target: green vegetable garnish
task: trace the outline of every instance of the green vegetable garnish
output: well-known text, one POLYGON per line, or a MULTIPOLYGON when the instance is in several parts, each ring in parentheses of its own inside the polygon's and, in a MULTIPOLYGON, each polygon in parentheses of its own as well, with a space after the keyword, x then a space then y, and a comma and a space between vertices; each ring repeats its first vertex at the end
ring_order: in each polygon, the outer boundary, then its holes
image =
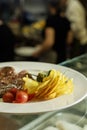
POLYGON ((37 81, 40 82, 44 81, 43 80, 43 78, 48 77, 46 76, 50 76, 49 75, 51 71, 51 70, 47 72, 42 72, 38 73, 37 77, 37 81))

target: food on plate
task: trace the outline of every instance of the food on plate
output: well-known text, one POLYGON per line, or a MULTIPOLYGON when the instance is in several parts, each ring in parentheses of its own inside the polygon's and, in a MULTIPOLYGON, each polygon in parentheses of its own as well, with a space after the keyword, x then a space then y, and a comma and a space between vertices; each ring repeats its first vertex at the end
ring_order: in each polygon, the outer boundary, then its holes
POLYGON ((12 103, 15 99, 14 95, 10 92, 7 91, 3 96, 3 101, 5 102, 12 103))
MULTIPOLYGON (((11 89, 4 94, 3 94, 2 98, 4 102, 11 103, 25 103, 29 101, 30 100, 29 97, 28 93, 26 91, 13 88, 11 88, 11 89)), ((32 100, 32 97, 31 98, 32 100)))
POLYGON ((44 77, 42 81, 39 85, 36 93, 36 98, 39 99, 50 99, 55 98, 62 95, 67 94, 69 94, 73 92, 73 85, 74 87, 73 82, 73 81, 74 80, 70 79, 60 72, 53 69, 51 70, 46 74, 48 75, 44 77))
POLYGON ((19 91, 17 91, 16 95, 15 102, 20 103, 24 103, 28 101, 28 93, 25 92, 21 90, 19 91))
POLYGON ((16 72, 14 68, 9 66, 5 66, 5 67, 0 68, 0 96, 1 98, 3 94, 7 91, 12 88, 16 88, 21 89, 23 84, 24 84, 24 82, 22 78, 27 75, 28 75, 28 77, 32 78, 32 77, 28 72, 24 70, 19 72, 19 73, 16 72))
POLYGON ((31 93, 35 93, 35 99, 38 100, 43 100, 55 98, 61 95, 68 94, 72 93, 73 91, 73 80, 71 79, 69 79, 64 75, 60 72, 53 69, 49 71, 48 71, 46 75, 45 73, 43 77, 40 73, 39 75, 38 73, 39 77, 40 80, 41 79, 41 81, 42 82, 35 81, 31 82, 30 78, 26 77, 23 78, 23 79, 25 82, 23 86, 23 90, 24 89, 31 93), (32 83, 33 84, 32 86, 32 88, 30 84, 32 83), (41 76, 41 78, 40 78, 40 74, 41 76), (35 82, 34 85, 33 82, 34 82, 35 82))
POLYGON ((36 92, 37 88, 38 90, 39 83, 36 81, 32 79, 27 76, 23 78, 24 83, 23 88, 24 90, 28 90, 26 91, 31 94, 36 92))
POLYGON ((34 101, 43 100, 47 100, 52 99, 65 94, 71 94, 73 91, 74 86, 73 84, 73 80, 64 75, 63 73, 54 69, 53 69, 49 71, 39 72, 36 79, 32 78, 32 76, 28 71, 24 70, 21 71, 17 73, 13 67, 8 67, 2 67, 0 70, 0 95, 3 99, 4 102, 24 103, 30 101, 30 100, 34 101))

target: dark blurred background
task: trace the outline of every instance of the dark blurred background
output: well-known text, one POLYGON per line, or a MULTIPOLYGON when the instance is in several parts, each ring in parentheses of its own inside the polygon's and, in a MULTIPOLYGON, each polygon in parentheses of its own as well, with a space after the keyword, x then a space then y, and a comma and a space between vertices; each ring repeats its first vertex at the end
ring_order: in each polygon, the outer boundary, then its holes
MULTIPOLYGON (((35 46, 42 42, 42 32, 45 25, 46 20, 48 13, 48 4, 49 0, 0 0, 0 19, 4 21, 5 25, 7 25, 10 29, 13 34, 12 33, 12 38, 14 34, 15 39, 14 46, 13 51, 14 49, 14 54, 10 54, 8 55, 13 55, 13 59, 11 59, 7 58, 7 60, 3 59, 0 60, 1 62, 6 61, 11 61, 9 60, 16 61, 22 60, 33 61, 41 61, 36 57, 32 57, 28 52, 32 50, 34 46, 35 46), (28 50, 28 47, 31 47, 30 50, 28 50), (23 54, 26 52, 28 54, 23 54), (24 49, 23 51, 23 47, 25 47, 24 49), (27 50, 26 48, 27 46, 27 50)), ((66 53, 67 57, 66 60, 77 56, 80 55, 78 48, 79 48, 77 44, 74 45, 76 46, 69 45, 67 46, 66 53), (79 53, 75 54, 72 55, 73 52, 77 52, 79 53), (73 48, 74 46, 74 50, 73 48)), ((0 36, 3 31, 3 37, 5 40, 6 34, 7 33, 4 33, 3 29, 1 29, 0 34, 0 36)), ((6 57, 5 55, 7 49, 6 48, 4 52, 1 52, 5 54, 0 56, 2 57, 6 57)), ((46 62, 51 62, 50 60, 51 54, 46 62)), ((4 42, 2 38, 1 39, 0 44, 3 44, 4 42)), ((10 40, 10 36, 8 36, 8 43, 10 40)), ((53 60, 57 56, 53 55, 53 60)), ((55 63, 56 63, 55 59, 54 61, 52 62, 55 63)), ((9 42, 9 46, 6 47, 9 48, 10 44, 9 42)), ((45 60, 41 60, 44 62, 45 62, 45 60)), ((13 42, 12 40, 11 38, 11 42, 13 42)), ((74 42, 78 42, 78 39, 77 41, 74 42)), ((1 25, 3 24, 1 23, 0 23, 1 25)), ((43 56, 42 59, 44 59, 43 56)), ((1 49, 1 45, 0 47, 1 49)), ((4 45, 4 49, 5 47, 4 45)), ((8 51, 9 53, 9 50, 8 51)))

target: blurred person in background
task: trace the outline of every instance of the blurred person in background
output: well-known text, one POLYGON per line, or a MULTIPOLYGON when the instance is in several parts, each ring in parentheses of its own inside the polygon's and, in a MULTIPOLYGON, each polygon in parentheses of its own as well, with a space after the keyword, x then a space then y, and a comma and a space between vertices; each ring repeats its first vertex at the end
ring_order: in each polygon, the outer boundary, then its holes
MULTIPOLYGON (((43 41, 39 47, 38 51, 37 51, 32 55, 35 56, 40 57, 41 61, 43 61, 42 58, 43 55, 44 57, 44 59, 46 59, 48 55, 50 60, 52 60, 52 56, 51 54, 49 56, 49 53, 51 49, 52 50, 57 53, 57 57, 55 63, 59 63, 66 60, 67 56, 66 58, 66 48, 67 44, 71 44, 72 42, 72 33, 70 27, 70 23, 66 17, 64 15, 64 9, 63 12, 60 8, 60 1, 62 0, 50 0, 49 3, 48 10, 49 8, 49 14, 46 20, 46 24, 44 29, 43 32, 43 41)), ((55 58, 56 56, 55 54, 53 58, 55 58)), ((45 63, 46 60, 44 60, 45 63)), ((49 59, 48 61, 46 62, 49 62, 49 59)))
POLYGON ((11 61, 15 60, 14 59, 14 46, 16 42, 16 39, 14 35, 10 29, 7 25, 7 23, 6 25, 2 17, 2 13, 0 9, 0 62, 11 61))
POLYGON ((61 6, 62 8, 66 8, 66 15, 69 20, 71 23, 71 28, 73 32, 74 36, 74 41, 72 45, 72 55, 71 53, 72 57, 73 57, 86 53, 87 53, 87 0, 61 0, 61 6))
POLYGON ((14 5, 12 0, 0 0, 0 9, 3 14, 3 20, 7 21, 12 17, 14 10, 14 5))

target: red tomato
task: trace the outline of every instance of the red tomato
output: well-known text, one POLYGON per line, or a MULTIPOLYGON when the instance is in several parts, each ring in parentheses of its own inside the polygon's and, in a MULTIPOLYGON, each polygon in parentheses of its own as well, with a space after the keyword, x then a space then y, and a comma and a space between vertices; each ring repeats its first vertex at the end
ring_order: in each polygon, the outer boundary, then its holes
POLYGON ((3 96, 2 98, 4 102, 12 103, 15 98, 13 94, 10 92, 6 92, 3 96))
POLYGON ((11 92, 16 98, 16 94, 18 90, 17 88, 12 88, 8 91, 11 92))
POLYGON ((17 103, 24 103, 28 101, 28 95, 25 91, 19 90, 18 90, 16 94, 16 99, 15 99, 17 103))

